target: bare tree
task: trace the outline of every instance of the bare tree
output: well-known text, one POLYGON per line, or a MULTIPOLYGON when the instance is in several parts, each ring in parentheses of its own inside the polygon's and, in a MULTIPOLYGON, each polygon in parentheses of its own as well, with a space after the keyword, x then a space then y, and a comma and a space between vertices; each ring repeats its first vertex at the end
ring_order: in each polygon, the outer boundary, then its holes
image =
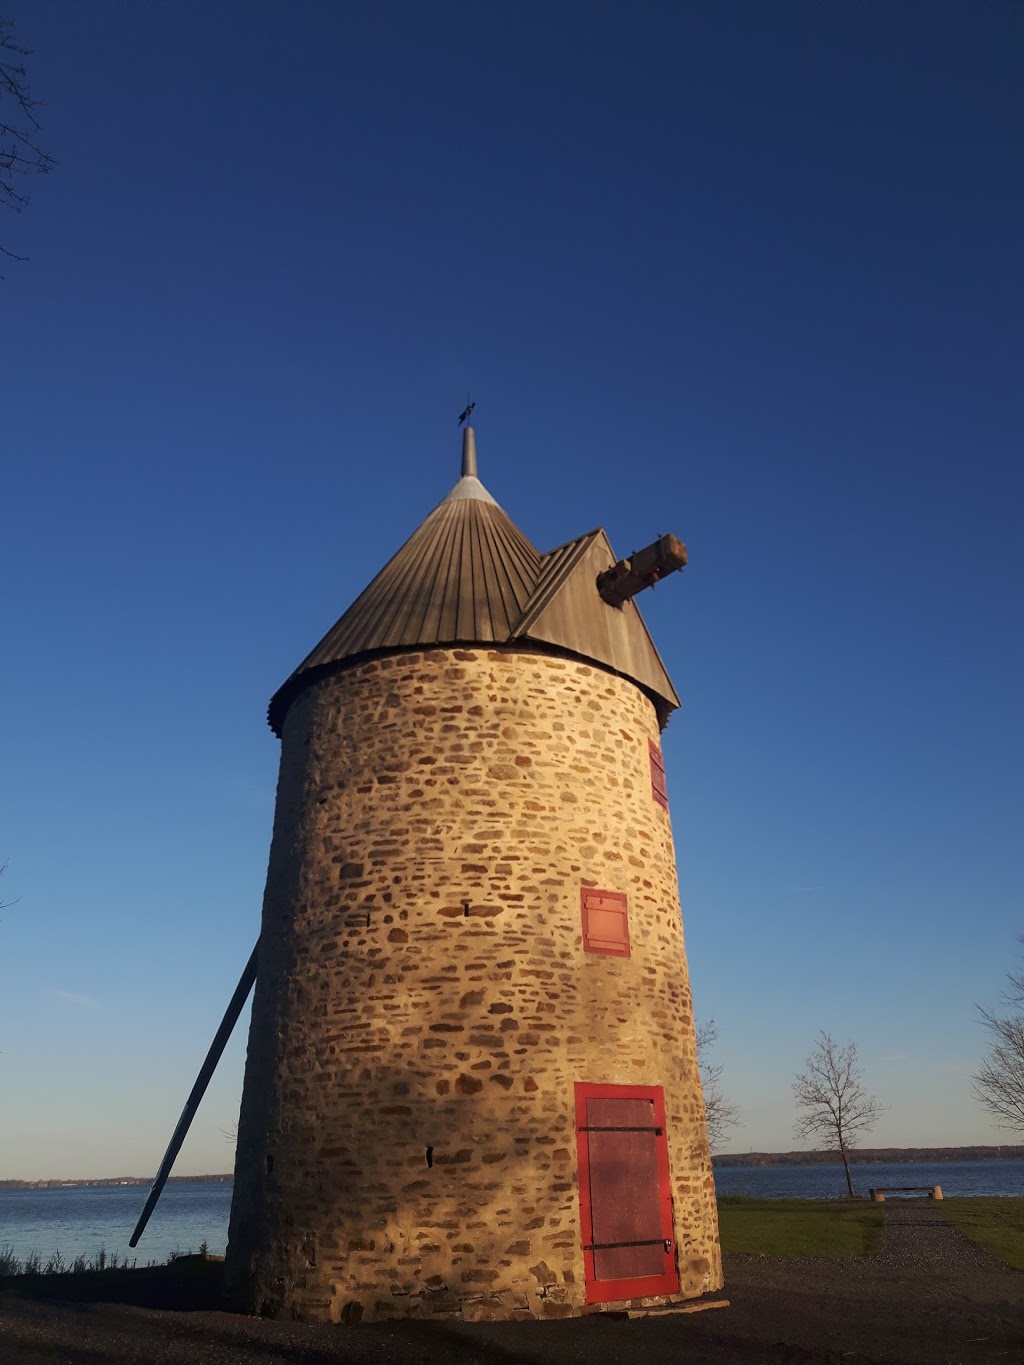
MULTIPOLYGON (((5 901, 0 898, 0 910, 5 909, 14 904, 16 904, 16 900, 12 901, 5 901)), ((0 865, 0 877, 2 877, 6 871, 7 867, 7 863, 0 865)))
MULTIPOLYGON (((23 58, 32 54, 31 50, 21 46, 14 38, 12 22, 0 16, 0 204, 19 214, 30 201, 28 195, 21 192, 16 177, 47 174, 55 164, 54 159, 39 146, 37 138, 41 126, 36 113, 42 106, 41 101, 32 97, 23 58)), ((0 253, 16 260, 27 260, 0 244, 0 253)))
POLYGON ((739 1106, 728 1100, 721 1090, 720 1078, 723 1069, 721 1065, 711 1065, 707 1054, 718 1038, 718 1028, 713 1018, 698 1028, 696 1034, 696 1048, 704 1099, 707 1130, 711 1152, 718 1150, 724 1141, 729 1129, 741 1123, 739 1106))
MULTIPOLYGON (((976 1096, 1002 1126, 1014 1129, 1024 1129, 1024 973, 1007 973, 1007 985, 1002 998, 1007 1014, 997 1014, 979 1007, 983 1024, 990 1036, 989 1050, 973 1079, 973 1088, 976 1096)), ((1024 945, 1024 935, 1019 935, 1018 942, 1024 945)))
POLYGON ((867 1133, 886 1109, 864 1087, 855 1044, 851 1041, 841 1048, 826 1031, 821 1031, 814 1047, 805 1062, 805 1071, 795 1077, 792 1089, 799 1114, 795 1127, 796 1138, 820 1142, 826 1150, 838 1150, 844 1166, 849 1195, 854 1195, 849 1162, 851 1139, 867 1133))

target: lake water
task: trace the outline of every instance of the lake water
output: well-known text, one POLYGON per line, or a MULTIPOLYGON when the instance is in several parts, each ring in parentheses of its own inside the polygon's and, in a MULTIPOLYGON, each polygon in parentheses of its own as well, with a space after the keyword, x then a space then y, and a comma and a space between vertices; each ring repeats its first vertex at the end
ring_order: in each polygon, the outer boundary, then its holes
MULTIPOLYGON (((150 1260, 164 1262, 171 1252, 197 1251, 204 1240, 212 1254, 224 1254, 232 1189, 229 1183, 201 1182, 166 1186, 137 1249, 129 1252, 128 1241, 149 1190, 144 1186, 88 1187, 53 1189, 0 1190, 0 1248, 9 1247, 20 1260, 37 1253, 45 1261, 57 1250, 67 1262, 82 1254, 91 1259, 99 1250, 136 1257, 140 1266, 150 1260)), ((993 1162, 872 1164, 852 1166, 855 1192, 866 1195, 870 1186, 939 1185, 948 1196, 1024 1195, 1024 1161, 993 1162)), ((717 1193, 770 1198, 839 1198, 845 1196, 845 1181, 841 1164, 814 1166, 772 1166, 716 1168, 717 1193)))
MULTIPOLYGON (((1024 1195, 1024 1160, 982 1162, 888 1163, 855 1164, 850 1167, 855 1194, 866 1195, 871 1187, 902 1186, 941 1186, 944 1196, 1024 1195)), ((847 1195, 844 1167, 838 1163, 834 1165, 791 1166, 719 1167, 715 1169, 716 1192, 720 1195, 742 1195, 765 1198, 839 1198, 847 1195)))
POLYGON ((66 1262, 81 1254, 91 1259, 100 1250, 136 1259, 141 1266, 150 1261, 164 1262, 172 1252, 197 1251, 204 1240, 211 1254, 224 1254, 232 1189, 230 1182, 199 1182, 166 1186, 136 1249, 130 1251, 128 1243, 149 1191, 149 1186, 127 1186, 0 1190, 0 1248, 9 1247, 21 1261, 36 1252, 46 1261, 57 1250, 66 1262))

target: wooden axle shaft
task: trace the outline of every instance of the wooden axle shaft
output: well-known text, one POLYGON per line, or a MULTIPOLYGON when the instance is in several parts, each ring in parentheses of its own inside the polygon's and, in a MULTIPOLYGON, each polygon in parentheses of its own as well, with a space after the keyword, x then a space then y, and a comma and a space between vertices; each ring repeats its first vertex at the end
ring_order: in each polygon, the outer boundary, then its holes
POLYGON ((686 565, 688 561, 685 545, 673 535, 664 535, 643 549, 620 561, 597 577, 597 588, 602 599, 610 605, 618 607, 641 591, 686 565))

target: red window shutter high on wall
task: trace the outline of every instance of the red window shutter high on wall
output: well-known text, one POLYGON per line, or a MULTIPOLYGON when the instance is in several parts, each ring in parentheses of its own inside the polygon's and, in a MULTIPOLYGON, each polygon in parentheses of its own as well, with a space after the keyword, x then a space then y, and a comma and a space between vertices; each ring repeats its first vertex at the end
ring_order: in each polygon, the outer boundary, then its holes
POLYGON ((659 747, 649 741, 652 793, 653 799, 667 811, 668 808, 667 788, 663 755, 659 747))
POLYGON ((582 909, 583 945, 586 952, 630 957, 627 898, 625 894, 583 887, 581 895, 582 909))

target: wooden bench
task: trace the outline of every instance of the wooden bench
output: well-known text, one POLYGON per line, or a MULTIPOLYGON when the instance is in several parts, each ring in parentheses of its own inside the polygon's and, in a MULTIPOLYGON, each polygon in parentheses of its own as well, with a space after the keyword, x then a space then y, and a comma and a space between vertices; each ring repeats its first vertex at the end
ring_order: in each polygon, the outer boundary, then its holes
POLYGON ((926 1194, 928 1198, 935 1200, 943 1200, 942 1186, 930 1186, 877 1187, 869 1189, 870 1197, 873 1202, 885 1202, 886 1193, 926 1194))

